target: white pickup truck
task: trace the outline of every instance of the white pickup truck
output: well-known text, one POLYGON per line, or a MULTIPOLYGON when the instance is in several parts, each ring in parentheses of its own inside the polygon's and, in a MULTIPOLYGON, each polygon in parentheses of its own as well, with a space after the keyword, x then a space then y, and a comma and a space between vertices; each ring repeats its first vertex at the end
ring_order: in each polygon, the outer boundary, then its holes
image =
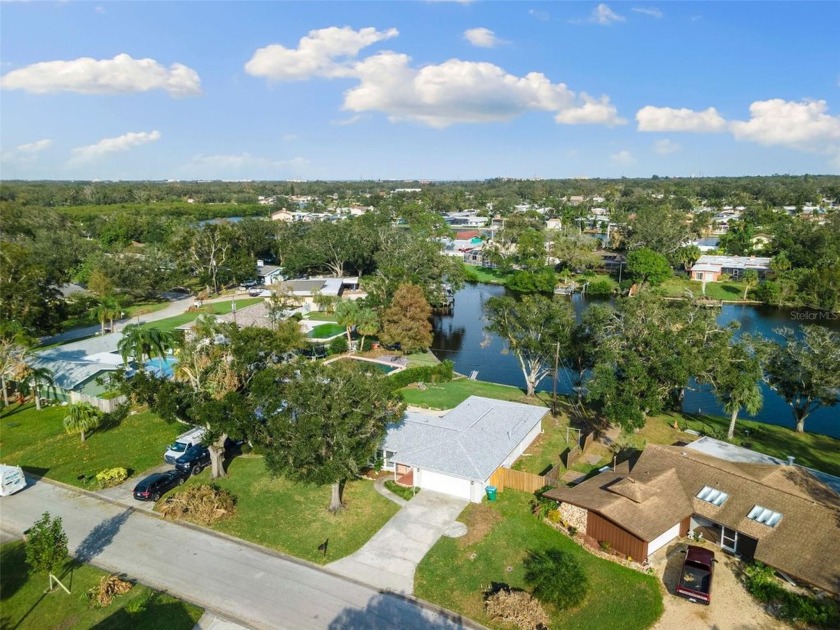
POLYGON ((175 464, 177 459, 181 456, 191 447, 200 443, 205 433, 205 429, 201 427, 196 427, 178 436, 174 442, 170 444, 164 455, 164 461, 169 464, 175 464))

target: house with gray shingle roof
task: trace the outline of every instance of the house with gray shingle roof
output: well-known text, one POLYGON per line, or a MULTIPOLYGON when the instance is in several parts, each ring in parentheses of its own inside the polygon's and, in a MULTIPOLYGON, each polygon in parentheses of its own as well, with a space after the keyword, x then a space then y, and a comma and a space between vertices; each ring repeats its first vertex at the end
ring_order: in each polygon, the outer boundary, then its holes
POLYGON ((422 413, 407 412, 401 424, 389 428, 382 449, 383 469, 392 471, 407 485, 439 492, 480 503, 491 477, 498 468, 511 466, 541 432, 541 423, 548 409, 524 404, 472 396, 455 408, 440 416, 422 413))

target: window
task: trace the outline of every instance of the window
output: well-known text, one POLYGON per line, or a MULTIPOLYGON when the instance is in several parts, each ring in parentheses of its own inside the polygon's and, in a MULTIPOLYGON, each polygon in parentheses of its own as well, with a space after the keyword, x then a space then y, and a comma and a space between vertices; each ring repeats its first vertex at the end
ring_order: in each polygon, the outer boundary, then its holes
POLYGON ((729 498, 728 494, 717 489, 705 485, 702 490, 695 497, 719 507, 729 498))
POLYGON ((756 504, 748 514, 747 518, 771 527, 774 527, 779 522, 782 517, 782 514, 763 507, 756 504))

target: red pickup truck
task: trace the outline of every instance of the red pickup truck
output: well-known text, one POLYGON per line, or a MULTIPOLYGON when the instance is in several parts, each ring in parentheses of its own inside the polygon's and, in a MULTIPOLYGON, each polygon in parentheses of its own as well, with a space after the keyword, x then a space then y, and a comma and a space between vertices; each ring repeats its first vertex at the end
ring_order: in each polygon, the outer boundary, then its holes
POLYGON ((699 602, 709 605, 711 600, 711 586, 715 561, 714 552, 701 547, 690 545, 685 552, 685 558, 679 582, 676 589, 677 595, 683 596, 694 602, 699 602))

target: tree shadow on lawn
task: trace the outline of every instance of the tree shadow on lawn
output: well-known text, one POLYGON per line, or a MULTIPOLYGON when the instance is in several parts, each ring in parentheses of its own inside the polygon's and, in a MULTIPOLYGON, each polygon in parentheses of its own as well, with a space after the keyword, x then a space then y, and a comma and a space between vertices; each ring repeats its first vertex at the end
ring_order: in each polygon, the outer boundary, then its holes
POLYGON ((124 606, 92 627, 92 630, 122 630, 128 628, 135 630, 156 630, 161 627, 161 623, 165 620, 165 627, 171 629, 189 629, 195 627, 195 622, 190 615, 184 603, 179 601, 166 600, 160 592, 155 592, 144 601, 141 609, 136 612, 128 612, 124 606))
MULTIPOLYGON (((0 560, 0 600, 6 600, 12 597, 28 580, 28 568, 25 557, 25 546, 22 542, 3 544, 3 549, 2 560, 0 560)), ((0 627, 5 628, 9 626, 3 623, 0 627)))

